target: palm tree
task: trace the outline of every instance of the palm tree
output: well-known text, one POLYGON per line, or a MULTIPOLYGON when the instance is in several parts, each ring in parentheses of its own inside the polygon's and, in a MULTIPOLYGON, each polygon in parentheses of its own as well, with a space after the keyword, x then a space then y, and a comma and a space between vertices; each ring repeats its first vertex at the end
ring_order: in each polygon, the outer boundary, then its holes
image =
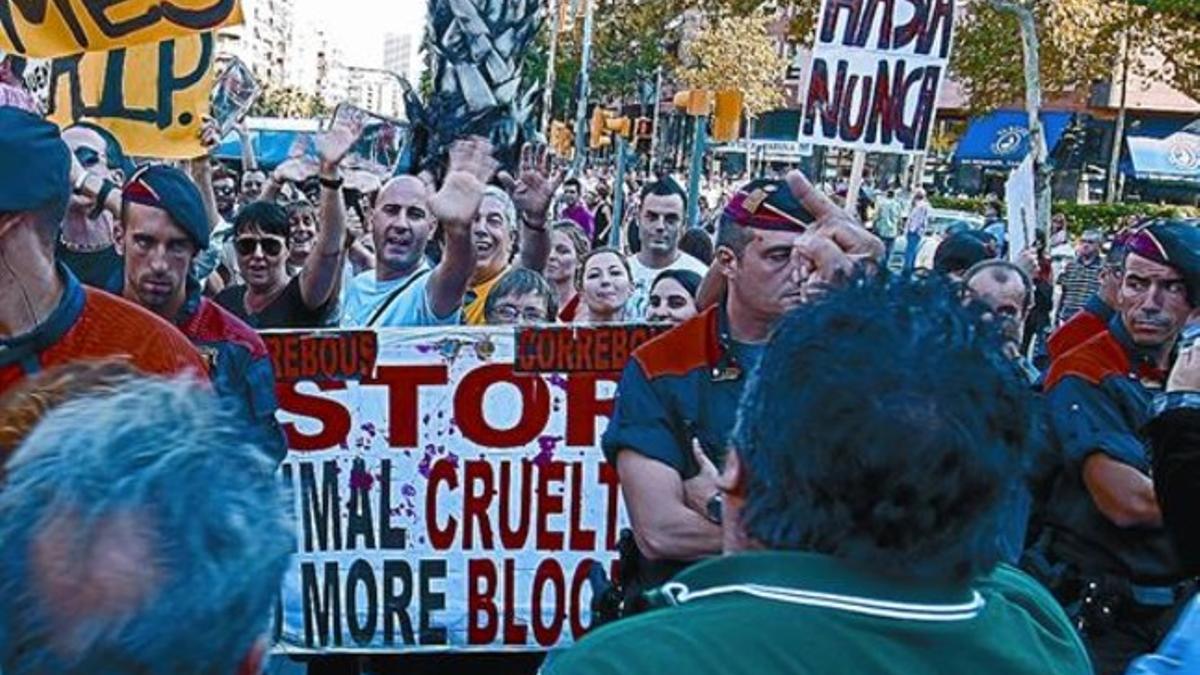
POLYGON ((425 48, 430 67, 432 87, 425 101, 410 85, 404 94, 413 137, 400 167, 408 171, 428 170, 439 174, 449 145, 455 140, 471 133, 491 140, 503 165, 510 169, 515 165, 521 143, 537 137, 537 107, 540 102, 540 83, 523 81, 522 66, 526 52, 532 46, 543 21, 542 0, 428 0, 428 18, 425 48))

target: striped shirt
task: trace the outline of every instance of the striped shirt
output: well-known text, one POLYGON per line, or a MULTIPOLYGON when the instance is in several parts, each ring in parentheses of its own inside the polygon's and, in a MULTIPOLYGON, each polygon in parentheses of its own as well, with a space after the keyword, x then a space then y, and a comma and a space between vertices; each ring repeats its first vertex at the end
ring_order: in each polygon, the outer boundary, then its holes
POLYGON ((1089 263, 1079 258, 1069 262, 1058 280, 1058 284, 1063 287, 1063 292, 1058 317, 1060 323, 1069 319, 1082 308, 1087 302, 1099 289, 1099 276, 1103 268, 1103 261, 1098 256, 1089 263))

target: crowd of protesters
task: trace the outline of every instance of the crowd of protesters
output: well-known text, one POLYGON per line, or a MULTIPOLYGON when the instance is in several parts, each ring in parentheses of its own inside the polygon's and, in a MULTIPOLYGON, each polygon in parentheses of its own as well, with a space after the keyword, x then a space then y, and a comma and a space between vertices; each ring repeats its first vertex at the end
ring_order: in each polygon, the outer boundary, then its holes
MULTIPOLYGON (((477 325, 659 323, 675 326, 636 351, 626 367, 601 449, 619 477, 631 524, 615 589, 619 618, 544 664, 550 673, 807 672, 1184 673, 1200 669, 1195 605, 1200 556, 1195 527, 1200 356, 1180 339, 1200 317, 1200 230, 1194 221, 1155 220, 1080 236, 1075 257, 1057 266, 1045 246, 1013 252, 993 229, 946 232, 927 271, 916 256, 931 219, 926 195, 883 192, 864 223, 800 174, 708 186, 700 227, 690 227, 682 182, 668 175, 631 178, 620 223, 606 174, 565 175, 542 145, 527 144, 510 172, 501 169, 487 140, 463 137, 449 150, 442 173, 364 179, 341 166, 362 129, 338 125, 316 137, 316 159, 290 159, 266 174, 247 162, 240 175, 206 155, 184 163, 134 161, 102 127, 83 122, 60 130, 7 93, 0 111, 0 521, 0 669, 5 673, 258 672, 264 659, 269 605, 291 548, 272 471, 287 449, 275 415, 274 374, 259 330, 477 325), (889 265, 900 241, 904 263, 889 265)), ((202 140, 214 148, 216 129, 206 124, 202 140)))

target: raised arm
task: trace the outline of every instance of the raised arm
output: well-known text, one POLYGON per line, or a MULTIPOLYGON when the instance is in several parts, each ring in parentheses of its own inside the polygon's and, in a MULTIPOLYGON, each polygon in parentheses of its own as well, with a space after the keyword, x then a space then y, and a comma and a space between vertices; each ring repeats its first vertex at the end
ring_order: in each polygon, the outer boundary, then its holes
POLYGON ((518 212, 520 224, 520 254, 519 265, 540 273, 544 270, 550 249, 549 238, 546 226, 553 197, 564 177, 562 173, 552 178, 551 159, 546 147, 527 144, 521 150, 521 164, 518 178, 514 180, 512 176, 503 171, 496 177, 511 195, 518 212))
POLYGON ((300 291, 306 306, 314 310, 326 305, 340 286, 346 255, 346 215, 341 189, 340 163, 361 133, 361 125, 339 125, 319 137, 317 143, 320 165, 319 177, 321 182, 319 213, 321 225, 317 234, 313 249, 300 273, 300 291))
POLYGON ((218 210, 212 181, 212 168, 210 162, 210 157, 213 150, 219 142, 219 133, 214 120, 206 118, 201 133, 201 141, 208 152, 204 156, 193 158, 189 164, 189 171, 192 178, 199 190, 206 214, 210 233, 214 230, 222 220, 218 210))
POLYGON ((254 171, 258 170, 258 166, 252 143, 252 140, 248 129, 243 121, 238 123, 235 130, 239 138, 242 157, 242 168, 243 172, 254 171))
POLYGON ((445 233, 445 249, 442 259, 430 276, 427 288, 431 308, 436 316, 444 317, 459 309, 475 268, 475 251, 471 239, 471 227, 482 200, 484 187, 496 172, 497 164, 492 155, 492 147, 487 140, 475 137, 458 141, 451 147, 449 168, 440 190, 429 200, 430 210, 445 233))

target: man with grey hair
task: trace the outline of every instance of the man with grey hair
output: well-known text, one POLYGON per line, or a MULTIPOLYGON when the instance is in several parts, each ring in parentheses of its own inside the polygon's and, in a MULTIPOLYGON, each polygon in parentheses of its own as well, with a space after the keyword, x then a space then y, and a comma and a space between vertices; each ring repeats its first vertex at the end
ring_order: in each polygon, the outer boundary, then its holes
POLYGON ((153 378, 131 381, 109 394, 70 401, 48 413, 7 464, 8 478, 0 496, 0 666, 7 675, 30 673, 88 674, 199 673, 218 675, 259 672, 266 653, 268 620, 293 543, 286 520, 286 504, 271 461, 246 438, 244 423, 222 407, 214 394, 186 381, 153 378))
POLYGON ((497 177, 505 189, 492 186, 486 188, 470 233, 476 258, 475 270, 464 302, 463 323, 470 325, 486 324, 486 307, 489 295, 507 270, 512 268, 513 249, 519 235, 519 258, 514 265, 541 273, 545 266, 550 248, 546 223, 553 197, 560 181, 550 178, 549 154, 545 149, 527 145, 522 149, 520 173, 517 179, 502 171, 497 177))

